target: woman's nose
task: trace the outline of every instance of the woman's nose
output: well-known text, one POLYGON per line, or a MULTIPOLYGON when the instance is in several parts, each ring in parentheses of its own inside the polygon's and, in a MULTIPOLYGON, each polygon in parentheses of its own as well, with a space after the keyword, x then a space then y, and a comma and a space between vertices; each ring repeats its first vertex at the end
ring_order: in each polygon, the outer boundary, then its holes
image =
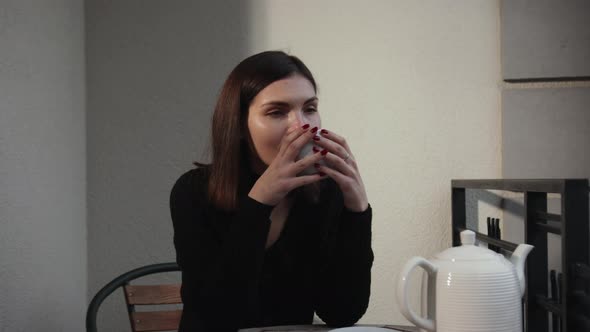
POLYGON ((298 111, 294 112, 291 112, 292 116, 291 117, 291 125, 296 125, 301 126, 305 124, 305 119, 302 112, 298 111))

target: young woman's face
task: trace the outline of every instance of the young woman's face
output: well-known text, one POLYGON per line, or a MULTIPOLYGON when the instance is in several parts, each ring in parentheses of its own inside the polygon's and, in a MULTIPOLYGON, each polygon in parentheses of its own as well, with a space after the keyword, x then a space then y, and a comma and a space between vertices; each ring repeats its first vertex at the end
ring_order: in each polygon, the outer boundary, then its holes
POLYGON ((273 161, 279 150, 281 140, 291 126, 302 126, 309 123, 310 128, 316 127, 321 128, 321 122, 318 110, 318 100, 313 85, 304 77, 297 74, 272 83, 259 92, 250 104, 249 109, 247 123, 251 138, 259 159, 266 165, 252 165, 256 171, 261 172, 273 161))

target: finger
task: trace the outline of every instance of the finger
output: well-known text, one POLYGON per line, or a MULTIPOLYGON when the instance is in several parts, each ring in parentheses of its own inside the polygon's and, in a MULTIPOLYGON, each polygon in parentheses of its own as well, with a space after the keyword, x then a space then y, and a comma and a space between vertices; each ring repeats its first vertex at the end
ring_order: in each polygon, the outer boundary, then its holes
POLYGON ((321 161, 321 160, 325 158, 325 154, 323 154, 319 153, 319 149, 318 151, 308 155, 294 163, 291 167, 290 174, 295 175, 299 174, 304 171, 304 170, 321 161))
POLYGON ((318 169, 324 173, 335 181, 341 190, 344 196, 344 206, 350 209, 348 210, 361 212, 366 210, 368 205, 363 182, 361 178, 355 179, 348 177, 337 171, 328 167, 323 166, 318 169))
POLYGON ((289 127, 286 133, 287 135, 295 131, 296 130, 302 128, 300 129, 306 129, 310 127, 304 128, 305 126, 306 125, 301 126, 297 125, 293 125, 289 127))
POLYGON ((322 129, 320 133, 324 137, 337 143, 346 149, 349 154, 352 154, 347 142, 345 138, 332 131, 329 131, 325 129, 322 129))
POLYGON ((310 130, 308 130, 291 141, 285 148, 283 153, 284 157, 290 160, 295 160, 302 148, 306 144, 316 135, 317 127, 315 127, 310 130))
POLYGON ((348 161, 346 161, 339 157, 331 153, 327 153, 324 158, 330 167, 338 171, 343 174, 352 178, 357 178, 357 174, 356 169, 354 165, 348 163, 355 162, 349 158, 348 161))
POLYGON ((341 173, 340 172, 329 167, 319 165, 321 166, 317 167, 318 171, 323 173, 334 180, 339 186, 343 192, 347 192, 352 190, 355 180, 352 178, 341 173))
POLYGON ((295 140, 305 133, 310 131, 309 124, 302 126, 294 126, 288 129, 287 132, 281 141, 279 150, 279 154, 284 154, 288 146, 295 140))
POLYGON ((351 152, 346 148, 335 141, 321 137, 318 139, 314 138, 314 144, 315 144, 327 150, 331 153, 343 159, 348 159, 347 161, 356 168, 356 164, 353 157, 351 152))
POLYGON ((319 173, 311 175, 307 175, 296 177, 290 179, 288 187, 292 190, 302 186, 310 184, 318 181, 323 179, 327 177, 326 175, 322 175, 319 173))

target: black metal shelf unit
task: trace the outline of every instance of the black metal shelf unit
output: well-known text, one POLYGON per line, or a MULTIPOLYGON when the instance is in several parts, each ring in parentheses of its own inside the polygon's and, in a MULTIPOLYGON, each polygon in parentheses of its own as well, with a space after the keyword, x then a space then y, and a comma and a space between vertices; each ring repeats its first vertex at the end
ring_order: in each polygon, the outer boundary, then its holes
MULTIPOLYGON (((460 245, 460 232, 466 228, 466 189, 499 190, 524 193, 525 229, 525 242, 536 247, 527 258, 527 290, 524 297, 526 330, 533 332, 547 332, 549 328, 548 311, 560 316, 561 332, 590 331, 590 293, 589 196, 589 185, 587 179, 491 179, 489 180, 452 180, 452 232, 453 246, 460 245), (548 280, 547 233, 557 234, 561 236, 561 254, 563 281, 562 287, 563 301, 558 303, 548 296, 548 280), (561 215, 547 213, 547 197, 549 193, 561 194, 561 215)), ((492 238, 475 230, 478 240, 494 245, 509 251, 515 251, 516 244, 506 241, 492 238)))

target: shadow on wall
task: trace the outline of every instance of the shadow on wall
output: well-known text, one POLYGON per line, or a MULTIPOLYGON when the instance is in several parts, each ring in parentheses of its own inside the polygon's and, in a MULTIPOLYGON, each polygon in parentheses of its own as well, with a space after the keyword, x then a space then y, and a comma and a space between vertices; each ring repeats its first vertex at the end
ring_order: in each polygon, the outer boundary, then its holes
MULTIPOLYGON (((247 56, 249 35, 248 1, 105 1, 87 0, 85 6, 87 78, 88 266, 88 302, 104 284, 119 274, 145 264, 175 260, 168 206, 169 192, 175 179, 191 167, 191 161, 199 160, 208 141, 209 125, 215 99, 227 74, 239 61, 247 56)), ((98 314, 99 331, 129 331, 129 325, 122 292, 115 292, 103 305, 98 314)))

